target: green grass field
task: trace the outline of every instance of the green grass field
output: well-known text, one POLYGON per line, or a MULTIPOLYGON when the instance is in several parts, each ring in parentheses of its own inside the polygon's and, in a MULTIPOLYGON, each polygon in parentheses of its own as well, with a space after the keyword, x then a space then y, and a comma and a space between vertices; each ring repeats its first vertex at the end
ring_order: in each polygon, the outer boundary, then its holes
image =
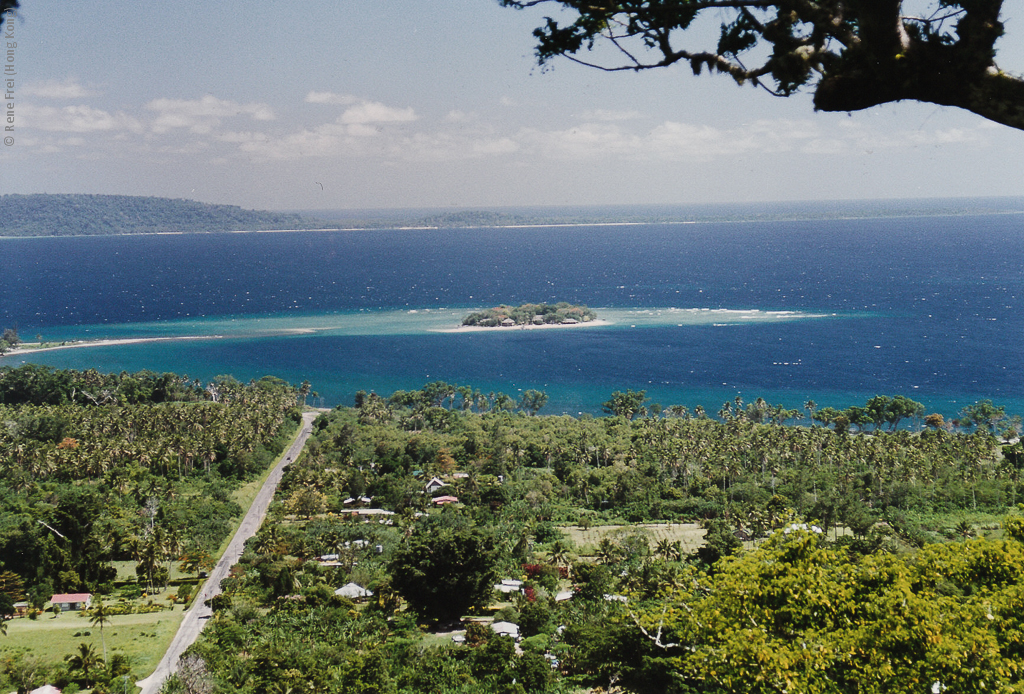
POLYGON ((639 524, 595 526, 583 529, 578 526, 563 526, 559 528, 576 546, 578 553, 587 556, 593 555, 602 539, 609 538, 641 528, 647 531, 650 545, 653 551, 659 541, 681 542, 683 553, 694 553, 703 543, 703 538, 706 531, 697 524, 687 523, 666 523, 662 524, 639 524))
POLYGON ((36 619, 18 618, 7 622, 8 633, 3 642, 4 651, 26 650, 46 662, 59 662, 76 651, 81 643, 92 644, 97 653, 102 653, 104 640, 108 655, 118 650, 130 657, 133 671, 141 677, 148 675, 156 666, 177 630, 183 615, 181 606, 176 606, 173 611, 113 616, 103 630, 102 639, 99 627, 91 625, 88 617, 76 612, 66 612, 55 618, 46 612, 36 619))

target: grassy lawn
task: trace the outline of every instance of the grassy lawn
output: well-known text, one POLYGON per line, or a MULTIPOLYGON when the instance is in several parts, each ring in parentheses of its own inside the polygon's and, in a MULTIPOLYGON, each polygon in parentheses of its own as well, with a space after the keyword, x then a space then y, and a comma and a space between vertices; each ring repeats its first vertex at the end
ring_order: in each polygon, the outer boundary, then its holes
POLYGON ((89 618, 78 613, 67 612, 56 618, 45 613, 34 620, 19 618, 7 622, 8 634, 4 639, 4 650, 25 649, 46 662, 61 662, 65 656, 76 652, 80 643, 92 644, 97 653, 102 653, 104 639, 108 655, 119 650, 131 658, 133 672, 144 677, 155 668, 177 630, 183 615, 181 606, 176 606, 173 611, 113 616, 103 630, 102 640, 99 628, 91 625, 89 618))
POLYGON ((623 533, 642 528, 648 532, 649 543, 653 551, 659 541, 680 542, 684 553, 694 553, 703 543, 703 538, 706 531, 697 524, 687 523, 671 523, 653 524, 641 524, 594 526, 585 530, 577 526, 559 526, 560 530, 575 543, 578 553, 585 555, 593 555, 602 539, 615 537, 623 533))

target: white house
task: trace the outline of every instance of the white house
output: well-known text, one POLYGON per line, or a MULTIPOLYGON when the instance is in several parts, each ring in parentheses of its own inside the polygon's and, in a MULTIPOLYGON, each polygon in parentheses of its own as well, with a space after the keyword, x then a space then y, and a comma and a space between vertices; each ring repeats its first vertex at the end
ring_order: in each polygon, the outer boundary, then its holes
POLYGON ((443 487, 448 485, 435 476, 425 485, 425 490, 428 494, 436 491, 443 487))
POLYGON ((494 589, 499 592, 507 594, 512 593, 517 593, 521 592, 523 582, 515 579, 502 579, 500 583, 494 585, 494 589))
POLYGON ((495 622, 490 625, 492 630, 498 635, 507 635, 518 641, 519 636, 519 628, 516 624, 508 622, 495 622))
POLYGON ((78 611, 88 609, 91 603, 91 593, 68 593, 66 594, 56 594, 52 595, 50 601, 52 604, 59 605, 62 611, 78 611))
POLYGON ((352 599, 357 599, 370 597, 373 595, 372 591, 364 588, 353 582, 351 582, 335 591, 335 595, 352 599))

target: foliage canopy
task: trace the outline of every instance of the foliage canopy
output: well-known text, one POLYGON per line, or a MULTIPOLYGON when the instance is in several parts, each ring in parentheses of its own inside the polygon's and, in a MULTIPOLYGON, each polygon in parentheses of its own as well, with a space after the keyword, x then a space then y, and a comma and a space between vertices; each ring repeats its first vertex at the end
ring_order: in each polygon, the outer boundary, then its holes
POLYGON ((728 74, 739 83, 749 82, 785 97, 806 86, 813 88, 815 109, 825 111, 855 111, 894 101, 913 100, 963 108, 991 120, 1019 129, 1024 128, 1024 80, 1001 70, 995 62, 996 42, 1004 33, 1000 0, 931 0, 920 15, 909 14, 901 0, 785 0, 776 3, 759 0, 595 0, 499 0, 503 6, 521 8, 552 5, 570 18, 566 22, 549 16, 536 31, 538 60, 542 65, 559 56, 603 70, 643 70, 687 62, 696 75, 706 70, 728 74), (716 41, 701 45, 708 35, 709 22, 721 22, 716 41), (594 59, 581 57, 586 51, 596 51, 594 59))

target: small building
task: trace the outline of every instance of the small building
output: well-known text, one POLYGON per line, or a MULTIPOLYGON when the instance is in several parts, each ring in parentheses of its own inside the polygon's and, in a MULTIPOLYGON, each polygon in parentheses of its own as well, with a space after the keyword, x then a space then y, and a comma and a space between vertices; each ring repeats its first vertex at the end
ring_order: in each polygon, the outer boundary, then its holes
POLYGON ((458 498, 454 496, 448 495, 444 495, 446 496, 441 496, 431 499, 434 504, 439 506, 454 503, 458 503, 458 498))
POLYGON ((335 595, 352 599, 358 599, 371 597, 373 595, 372 591, 364 588, 353 582, 351 582, 334 591, 335 595))
POLYGON ((494 590, 505 594, 521 592, 523 582, 515 579, 502 579, 500 583, 494 585, 494 590))
POLYGON ((342 513, 353 517, 360 516, 366 517, 381 516, 388 516, 395 515, 393 511, 389 511, 384 509, 370 508, 355 508, 353 509, 345 509, 342 513))
POLYGON ((62 690, 59 689, 52 685, 47 684, 41 687, 30 691, 29 694, 61 694, 62 690))
POLYGON ((519 628, 516 624, 508 622, 495 622, 490 625, 492 630, 498 635, 505 635, 517 640, 519 639, 519 628))
POLYGON ((424 488, 427 493, 432 493, 448 485, 438 478, 434 476, 425 486, 424 488))
POLYGON ((516 325, 516 322, 511 318, 506 318, 501 321, 501 327, 512 327, 516 325))
POLYGON ((68 593, 66 594, 55 594, 51 596, 50 602, 55 605, 59 605, 62 611, 81 611, 89 608, 91 604, 91 593, 68 593))

